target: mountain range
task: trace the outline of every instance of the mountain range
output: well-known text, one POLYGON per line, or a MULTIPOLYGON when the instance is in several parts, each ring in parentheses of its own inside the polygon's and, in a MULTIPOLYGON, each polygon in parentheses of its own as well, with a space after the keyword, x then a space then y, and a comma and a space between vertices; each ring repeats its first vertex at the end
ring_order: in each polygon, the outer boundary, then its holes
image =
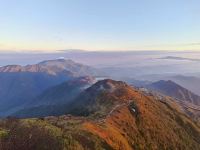
POLYGON ((65 112, 72 115, 66 115, 55 117, 47 117, 36 119, 20 119, 8 118, 0 121, 1 132, 0 133, 2 139, 0 144, 2 149, 9 148, 14 150, 18 148, 25 149, 44 149, 55 150, 66 149, 71 150, 80 149, 87 149, 91 150, 98 149, 106 149, 110 150, 119 149, 127 150, 138 149, 195 149, 195 150, 200 148, 200 126, 190 118, 178 107, 178 103, 171 103, 164 99, 160 100, 151 95, 147 95, 139 90, 131 87, 124 82, 107 79, 98 82, 86 89, 71 103, 69 107, 65 107, 65 112))
POLYGON ((5 150, 33 150, 37 149, 48 150, 61 150, 65 149, 70 150, 104 150, 134 150, 187 149, 200 149, 200 97, 176 82, 169 80, 162 80, 154 82, 134 80, 131 78, 126 78, 130 85, 123 81, 118 81, 111 79, 102 79, 100 70, 74 62, 71 60, 58 59, 45 61, 32 65, 23 66, 15 65, 0 67, 0 100, 1 104, 0 109, 0 116, 3 117, 0 121, 0 149, 5 150))
POLYGON ((2 73, 6 72, 4 73, 28 72, 30 72, 35 73, 33 72, 40 73, 45 73, 51 75, 58 75, 62 74, 66 75, 81 76, 93 75, 97 74, 97 70, 91 67, 77 63, 69 59, 57 59, 55 60, 49 60, 43 61, 37 64, 23 66, 17 65, 11 65, 0 67, 0 72, 2 73))
POLYGON ((41 62, 37 64, 24 66, 12 65, 0 67, 0 104, 1 102, 0 111, 0 116, 7 116, 23 107, 22 106, 35 97, 41 94, 50 87, 55 86, 69 80, 83 76, 94 76, 97 74, 97 70, 91 67, 77 63, 76 63, 71 60, 58 59, 56 60, 50 60, 41 62))

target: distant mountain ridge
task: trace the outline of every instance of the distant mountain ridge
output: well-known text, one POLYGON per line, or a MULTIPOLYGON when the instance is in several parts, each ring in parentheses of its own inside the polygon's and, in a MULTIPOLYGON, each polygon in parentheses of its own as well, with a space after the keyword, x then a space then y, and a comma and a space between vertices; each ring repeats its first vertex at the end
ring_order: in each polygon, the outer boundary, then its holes
POLYGON ((75 62, 69 59, 58 59, 54 60, 48 60, 41 62, 37 64, 23 66, 17 65, 11 65, 0 67, 0 72, 4 72, 8 73, 15 72, 37 72, 46 73, 52 75, 54 75, 61 74, 61 73, 69 75, 70 74, 74 76, 80 76, 93 75, 97 74, 96 70, 93 68, 79 63, 75 63, 75 62))
POLYGON ((191 75, 177 74, 173 75, 169 74, 162 75, 164 74, 153 74, 149 75, 143 76, 141 80, 146 80, 151 82, 155 82, 161 80, 170 80, 174 82, 191 91, 197 95, 199 95, 200 97, 200 80, 199 75, 193 75, 195 74, 191 75))
POLYGON ((162 57, 158 59, 163 59, 176 60, 181 60, 194 61, 200 61, 200 59, 190 58, 181 57, 169 56, 165 56, 167 57, 162 57))
POLYGON ((155 90, 162 93, 162 94, 166 94, 165 95, 173 97, 181 101, 189 102, 196 105, 200 105, 200 96, 199 96, 195 94, 183 87, 170 80, 166 81, 165 80, 161 80, 156 82, 155 82, 151 84, 147 85, 147 87, 153 90, 155 90))
POLYGON ((23 107, 25 103, 31 99, 39 95, 47 89, 51 87, 72 79, 84 76, 94 76, 98 73, 96 69, 88 66, 77 63, 71 60, 58 59, 56 60, 49 60, 41 62, 37 64, 30 65, 24 66, 16 65, 12 65, 0 67, 0 99, 1 106, 0 107, 0 116, 7 116, 12 113, 23 107))
POLYGON ((169 79, 188 89, 194 93, 200 96, 200 78, 195 76, 189 76, 177 75, 175 76, 169 77, 169 79))

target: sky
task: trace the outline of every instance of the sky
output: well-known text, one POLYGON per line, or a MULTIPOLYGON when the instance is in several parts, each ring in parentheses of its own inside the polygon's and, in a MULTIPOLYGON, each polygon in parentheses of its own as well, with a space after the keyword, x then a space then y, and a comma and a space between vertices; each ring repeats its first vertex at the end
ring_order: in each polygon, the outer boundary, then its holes
POLYGON ((97 50, 122 50, 200 50, 200 0, 0 0, 0 51, 52 51, 70 49, 97 50))

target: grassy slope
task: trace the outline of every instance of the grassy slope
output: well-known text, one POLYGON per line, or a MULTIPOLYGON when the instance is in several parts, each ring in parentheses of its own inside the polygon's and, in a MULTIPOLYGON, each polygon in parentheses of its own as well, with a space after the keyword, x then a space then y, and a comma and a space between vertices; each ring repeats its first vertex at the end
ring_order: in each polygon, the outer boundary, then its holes
POLYGON ((132 89, 129 87, 115 89, 115 92, 99 94, 96 99, 92 104, 92 108, 88 107, 89 111, 88 117, 74 117, 70 116, 50 117, 42 119, 31 119, 19 120, 11 119, 5 120, 0 122, 1 149, 10 149, 15 150, 16 148, 27 149, 46 149, 50 150, 61 149, 73 150, 80 149, 87 149, 92 150, 97 149, 107 149, 105 150, 114 149, 121 150, 142 149, 150 150, 159 149, 181 149, 188 150, 195 149, 200 149, 200 128, 180 110, 171 103, 161 102, 150 96, 146 96, 136 90, 132 89))

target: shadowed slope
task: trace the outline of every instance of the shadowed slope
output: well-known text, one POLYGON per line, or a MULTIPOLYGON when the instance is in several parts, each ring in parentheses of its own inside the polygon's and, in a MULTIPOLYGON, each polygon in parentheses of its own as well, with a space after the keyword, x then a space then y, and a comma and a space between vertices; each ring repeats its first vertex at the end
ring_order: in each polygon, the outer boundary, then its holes
POLYGON ((65 81, 78 77, 87 75, 91 76, 95 75, 97 70, 88 66, 77 63, 71 60, 59 59, 57 60, 52 60, 44 61, 40 63, 26 66, 12 65, 0 67, 0 104, 1 102, 0 111, 0 117, 8 116, 20 109, 22 109, 26 103, 35 97, 39 95, 47 89, 53 86, 60 84, 65 81))

